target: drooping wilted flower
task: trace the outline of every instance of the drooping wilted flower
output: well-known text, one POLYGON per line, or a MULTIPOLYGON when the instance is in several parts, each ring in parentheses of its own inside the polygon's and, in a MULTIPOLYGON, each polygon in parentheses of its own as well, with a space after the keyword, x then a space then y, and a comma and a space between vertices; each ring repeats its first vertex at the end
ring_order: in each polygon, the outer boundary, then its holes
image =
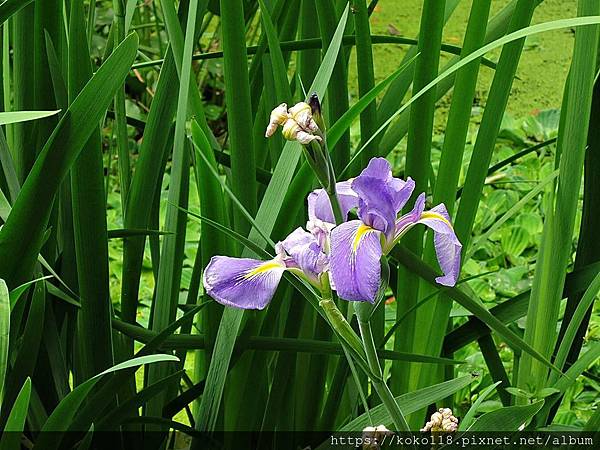
POLYGON ((283 127, 282 134, 286 140, 295 140, 304 145, 308 145, 311 141, 321 141, 322 139, 319 132, 319 128, 312 116, 311 106, 303 101, 295 105, 288 110, 287 104, 282 103, 271 112, 269 125, 264 136, 269 137, 273 135, 279 126, 283 127))
POLYGON ((449 408, 440 408, 438 411, 431 415, 430 419, 420 431, 425 432, 431 431, 432 432, 455 432, 458 428, 458 420, 453 414, 452 410, 449 408))
POLYGON ((283 241, 276 245, 276 255, 270 262, 248 258, 238 258, 223 256, 216 256, 212 257, 204 272, 203 283, 207 294, 223 305, 246 309, 264 309, 271 300, 285 270, 296 273, 317 287, 320 283, 319 276, 328 265, 328 256, 323 250, 325 243, 322 234, 328 232, 312 225, 312 233, 298 228, 283 241))
POLYGON ((363 450, 379 450, 384 442, 386 437, 395 434, 389 430, 388 430, 383 424, 375 427, 370 426, 365 428, 362 433, 363 445, 363 450))
MULTIPOLYGON (((413 180, 409 178, 405 181, 393 177, 389 162, 383 158, 373 158, 366 169, 356 178, 345 183, 338 183, 339 199, 345 214, 356 205, 358 220, 348 221, 334 228, 331 233, 331 246, 330 269, 333 283, 337 288, 338 295, 345 300, 374 302, 379 288, 381 275, 380 258, 394 247, 401 237, 414 225, 421 224, 428 226, 434 231, 434 243, 439 263, 444 275, 435 279, 439 284, 453 286, 457 279, 460 267, 460 257, 462 246, 455 234, 449 219, 445 206, 441 204, 428 211, 424 211, 425 195, 421 194, 418 198, 412 211, 398 218, 398 214, 411 197, 415 185, 413 180), (349 190, 355 195, 348 195, 349 190)), ((331 206, 327 197, 318 190, 313 195, 315 199, 314 215, 324 221, 332 221, 331 206)))

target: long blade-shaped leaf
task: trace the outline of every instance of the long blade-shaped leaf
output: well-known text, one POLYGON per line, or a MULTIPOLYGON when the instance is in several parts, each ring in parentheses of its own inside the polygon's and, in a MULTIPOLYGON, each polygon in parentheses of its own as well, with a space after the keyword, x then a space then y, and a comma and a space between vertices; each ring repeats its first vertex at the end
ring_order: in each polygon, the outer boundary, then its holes
POLYGON ((22 387, 13 406, 0 439, 0 450, 12 450, 18 448, 20 444, 20 438, 21 434, 24 430, 24 427, 29 405, 31 390, 31 379, 28 377, 22 387))
POLYGON ((0 279, 0 405, 4 396, 3 390, 5 383, 5 377, 7 369, 10 331, 10 314, 11 308, 9 292, 5 282, 0 279))
MULTIPOLYGON (((213 430, 216 424, 220 404, 229 363, 243 315, 243 311, 227 307, 223 315, 215 346, 214 354, 218 354, 219 358, 213 358, 207 377, 206 386, 196 424, 197 429, 203 431, 213 430)), ((299 144, 292 142, 287 142, 284 148, 256 217, 256 221, 268 235, 272 231, 284 199, 286 188, 289 184, 296 168, 301 151, 299 144)), ((333 40, 311 87, 311 91, 315 91, 322 96, 328 84, 340 46, 348 14, 347 6, 337 29, 333 40)), ((262 244, 257 230, 253 229, 250 234, 249 238, 262 244)), ((251 256, 250 252, 244 255, 251 256)))
POLYGON ((0 259, 0 277, 5 279, 9 287, 18 285, 28 279, 41 247, 46 226, 50 213, 54 196, 61 182, 106 110, 114 92, 122 83, 136 54, 138 40, 136 35, 131 35, 122 43, 102 66, 70 106, 39 155, 31 172, 24 184, 10 215, 0 233, 0 253, 7 256, 0 259), (25 234, 29 239, 18 239, 25 234))

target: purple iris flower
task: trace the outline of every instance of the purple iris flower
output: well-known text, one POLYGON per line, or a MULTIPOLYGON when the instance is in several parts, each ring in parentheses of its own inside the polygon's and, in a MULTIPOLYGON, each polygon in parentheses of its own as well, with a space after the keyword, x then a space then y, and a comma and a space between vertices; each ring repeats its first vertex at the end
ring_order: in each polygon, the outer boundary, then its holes
POLYGON ((313 226, 310 233, 298 227, 282 242, 276 244, 276 257, 269 261, 265 261, 247 258, 238 258, 223 256, 214 256, 206 267, 203 278, 203 282, 206 293, 223 305, 246 309, 264 309, 273 297, 283 274, 287 270, 298 274, 316 286, 320 285, 319 276, 328 264, 328 257, 324 251, 324 241, 322 236, 328 232, 317 226, 313 226))
POLYGON ((344 220, 348 220, 348 214, 355 208, 359 219, 347 221, 336 226, 330 201, 325 189, 317 189, 308 195, 309 231, 299 228, 276 246, 276 256, 269 261, 221 256, 213 256, 204 273, 204 286, 207 294, 223 305, 247 309, 263 309, 270 302, 285 270, 296 273, 319 289, 321 285, 320 275, 327 270, 331 273, 330 283, 341 298, 348 300, 374 302, 380 285, 381 277, 380 258, 391 250, 408 230, 418 224, 424 224, 433 230, 436 255, 443 274, 435 280, 444 286, 454 286, 459 275, 462 246, 454 232, 447 210, 443 203, 425 212, 425 194, 420 194, 412 211, 400 217, 399 213, 413 194, 415 183, 410 177, 405 181, 392 176, 390 164, 383 158, 374 158, 358 177, 336 184, 337 195, 344 220))
MULTIPOLYGON (((453 286, 458 278, 460 266, 460 257, 462 246, 454 232, 444 204, 439 205, 429 211, 424 211, 425 195, 421 194, 417 200, 414 209, 404 216, 397 218, 398 214, 411 197, 415 185, 412 179, 405 181, 393 177, 390 165, 384 158, 373 158, 359 176, 351 181, 350 188, 356 195, 357 214, 360 220, 351 220, 336 227, 332 230, 330 238, 330 269, 332 280, 340 297, 347 300, 374 302, 379 288, 381 275, 380 258, 391 250, 405 232, 416 224, 423 224, 434 230, 434 243, 439 264, 444 274, 435 280, 442 285, 453 286)), ((325 206, 314 209, 316 217, 324 221, 332 220, 325 206)), ((349 206, 341 201, 345 214, 349 206)))

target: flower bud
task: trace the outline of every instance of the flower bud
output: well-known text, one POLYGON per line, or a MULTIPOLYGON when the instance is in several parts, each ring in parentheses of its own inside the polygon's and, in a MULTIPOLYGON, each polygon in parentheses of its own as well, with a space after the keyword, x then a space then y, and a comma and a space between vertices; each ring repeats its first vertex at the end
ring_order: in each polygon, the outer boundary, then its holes
POLYGON ((320 129, 323 134, 325 130, 325 125, 323 120, 321 106, 317 93, 314 92, 310 95, 308 103, 311 108, 311 113, 314 121, 319 129, 320 129))
POLYGON ((441 408, 431 416, 430 420, 425 425, 420 431, 425 432, 429 431, 434 432, 455 432, 458 428, 458 420, 453 414, 452 410, 449 408, 441 408))
POLYGON ((379 450, 385 441, 386 436, 390 436, 394 434, 391 430, 388 430, 383 424, 375 427, 370 426, 364 429, 362 434, 363 442, 363 450, 379 450))
POLYGON ((270 117, 270 121, 268 126, 266 130, 265 137, 269 138, 268 137, 272 136, 278 127, 285 124, 289 117, 286 103, 282 103, 271 112, 270 117))
POLYGON ((295 105, 289 109, 289 114, 292 119, 297 122, 300 127, 304 130, 308 132, 314 132, 318 131, 318 125, 314 122, 310 105, 304 102, 300 102, 295 105))
POLYGON ((306 132, 296 120, 288 119, 284 124, 282 133, 284 138, 291 141, 296 140, 303 145, 307 145, 314 140, 319 141, 322 139, 320 137, 306 132))

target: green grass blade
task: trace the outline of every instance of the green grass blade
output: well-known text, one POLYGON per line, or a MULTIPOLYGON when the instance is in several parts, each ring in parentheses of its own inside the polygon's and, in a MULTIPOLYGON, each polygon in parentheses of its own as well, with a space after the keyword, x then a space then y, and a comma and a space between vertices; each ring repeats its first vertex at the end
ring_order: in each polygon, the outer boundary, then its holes
POLYGON ((523 406, 515 406, 505 407, 485 414, 476 420, 470 428, 466 432, 488 432, 491 430, 501 432, 514 432, 518 431, 519 427, 527 423, 542 407, 544 403, 542 400, 529 405, 523 406))
MULTIPOLYGON (((411 104, 445 79, 452 75, 461 68, 480 57, 486 53, 494 49, 524 38, 530 36, 558 29, 576 27, 583 27, 593 25, 600 23, 600 16, 588 16, 569 19, 563 19, 552 21, 530 26, 511 33, 487 44, 450 67, 439 75, 414 95, 388 119, 380 126, 376 132, 370 139, 374 139, 397 117, 410 107, 411 104)), ((357 159, 361 156, 362 146, 354 155, 351 161, 345 170, 357 159)))
MULTIPOLYGON (((2 409, 0 412, 0 428, 6 423, 10 409, 16 400, 17 394, 27 378, 33 376, 34 371, 42 337, 44 324, 46 293, 42 282, 36 284, 36 287, 33 294, 23 333, 20 337, 22 341, 22 347, 28 351, 17 353, 16 358, 12 364, 12 368, 5 380, 5 388, 2 409)), ((17 330, 16 325, 13 329, 17 330)))
MULTIPOLYGON (((567 359, 568 354, 573 344, 577 332, 585 317, 587 312, 595 300, 597 295, 600 290, 600 274, 599 272, 583 295, 576 309, 571 318, 558 348, 558 351, 555 357, 555 363, 558 367, 563 368, 567 359)), ((552 384, 557 378, 556 374, 552 373, 549 380, 552 384)))
MULTIPOLYGON (((322 48, 322 42, 321 38, 306 38, 308 39, 286 40, 281 40, 280 45, 282 52, 299 51, 322 48)), ((407 45, 416 47, 418 44, 418 40, 401 36, 395 36, 372 34, 371 39, 373 45, 382 44, 390 44, 407 45)), ((202 61, 212 59, 218 59, 223 57, 223 51, 213 51, 193 55, 193 60, 198 61, 202 61)), ((158 59, 133 64, 132 69, 141 69, 155 66, 163 64, 166 59, 158 59)), ((453 55, 460 55, 462 48, 459 46, 447 43, 442 43, 441 48, 442 51, 453 55)), ((343 47, 354 46, 356 42, 355 35, 346 34, 343 38, 343 47)), ((495 70, 497 64, 490 59, 482 58, 481 63, 485 66, 495 70)), ((247 46, 247 51, 248 55, 259 54, 260 50, 260 46, 247 46)), ((407 61, 415 56, 416 52, 411 52, 407 58, 400 65, 404 65, 407 61)), ((319 18, 321 21, 322 17, 321 3, 317 3, 319 18)), ((333 30, 334 31, 338 20, 334 17, 333 30)), ((456 5, 459 0, 452 0, 456 5)))
MULTIPOLYGON (((468 386, 477 379, 477 375, 467 375, 462 377, 435 385, 427 387, 396 397, 397 404, 405 414, 410 414, 443 399, 468 386)), ((370 414, 373 422, 369 422, 369 417, 365 414, 361 415, 342 427, 339 431, 361 431, 367 426, 371 426, 372 423, 383 424, 387 426, 391 426, 391 420, 382 404, 370 410, 370 414)))
POLYGON ((586 370, 596 364, 600 358, 600 342, 593 342, 589 347, 566 371, 554 384, 543 386, 548 386, 557 390, 557 392, 548 397, 540 414, 539 423, 545 423, 550 410, 555 403, 564 395, 567 390, 574 385, 578 377, 586 370))
POLYGON ((510 406, 512 398, 505 388, 510 387, 510 382, 492 335, 488 334, 478 339, 478 343, 491 377, 494 382, 500 383, 497 389, 500 399, 504 406, 510 406))
MULTIPOLYGON (((261 20, 263 25, 263 29, 266 35, 269 49, 269 55, 273 69, 273 74, 275 81, 275 92, 278 104, 284 102, 288 102, 292 99, 287 75, 287 68, 281 50, 278 36, 275 28, 273 24, 264 0, 259 0, 259 4, 261 8, 261 20)), ((266 107, 270 111, 270 105, 266 107)), ((271 105, 274 107, 277 105, 271 105)))
POLYGON ((0 112, 0 125, 3 125, 17 123, 35 120, 55 115, 59 113, 59 111, 12 111, 10 112, 0 112))
MULTIPOLYGON (((12 63, 13 99, 12 111, 35 110, 34 93, 32 88, 35 84, 34 68, 34 35, 31 31, 32 25, 35 21, 35 9, 32 3, 17 12, 12 19, 13 65, 12 63)), ((11 148, 16 171, 20 182, 24 181, 35 160, 35 148, 32 124, 28 123, 20 123, 12 126, 12 137, 11 148)))
MULTIPOLYGON (((466 323, 455 329, 446 336, 444 347, 444 353, 452 353, 463 347, 469 343, 490 332, 489 328, 479 321, 479 319, 472 317, 466 323)), ((503 324, 509 324, 526 315, 529 301, 530 289, 490 309, 490 313, 497 317, 503 324)), ((563 297, 584 293, 600 269, 600 263, 595 263, 576 270, 567 275, 563 297)))
MULTIPOLYGON (((557 370, 559 370, 542 355, 507 327, 487 310, 480 301, 473 299, 457 287, 446 289, 445 294, 474 314, 479 319, 503 337, 508 344, 529 354, 547 367, 557 370)), ((435 279, 437 272, 410 251, 398 245, 390 254, 395 259, 402 264, 408 267, 411 272, 420 277, 435 287, 435 279)))
POLYGON ((0 23, 3 23, 20 10, 32 2, 34 0, 5 0, 0 6, 0 23))
POLYGON ((20 446, 21 434, 24 430, 25 423, 27 416, 31 391, 31 379, 27 377, 15 401, 0 439, 0 450, 12 450, 17 448, 20 446))
POLYGON ((4 395, 4 388, 8 363, 10 327, 10 314, 11 308, 10 297, 7 286, 4 281, 0 279, 0 406, 4 395))
POLYGON ((174 373, 150 385, 139 392, 134 396, 128 399, 112 410, 98 421, 96 428, 99 430, 113 430, 119 427, 126 419, 130 417, 130 411, 144 406, 148 401, 168 388, 180 378, 184 371, 173 372, 174 373))
MULTIPOLYGON (((415 182, 415 192, 428 192, 434 113, 436 94, 435 90, 431 90, 412 104, 410 111, 405 168, 405 177, 411 177, 415 182)), ((438 75, 442 31, 444 24, 444 9, 445 1, 424 0, 421 16, 418 49, 420 54, 415 64, 413 83, 413 91, 418 91, 438 75)), ((397 276, 398 291, 395 296, 402 299, 397 310, 398 319, 417 303, 419 296, 419 279, 415 277, 405 267, 400 267, 397 276)), ((416 316, 411 314, 405 324, 406 339, 398 339, 395 344, 397 350, 410 351, 417 348, 422 349, 426 340, 421 341, 419 334, 425 330, 417 325, 416 316)), ((412 380, 421 378, 417 376, 409 377, 407 373, 400 373, 401 366, 396 365, 392 379, 392 388, 394 392, 405 392, 409 384, 412 390, 418 385, 412 380)), ((423 249, 424 228, 414 228, 403 239, 410 251, 421 257, 423 249)), ((421 422, 421 418, 415 417, 413 421, 421 422)), ((409 211, 411 206, 407 205, 405 212, 409 211)), ((443 324, 439 324, 441 329, 445 328, 443 324)), ((363 166, 367 163, 363 157, 363 166)))
MULTIPOLYGON (((114 364, 111 323, 111 303, 109 289, 109 266, 107 227, 105 207, 104 174, 100 130, 96 129, 92 133, 73 166, 71 172, 71 181, 73 224, 79 293, 81 304, 78 321, 80 333, 87 337, 79 342, 79 346, 83 377, 87 379, 114 364)), ((69 71, 68 82, 69 100, 74 100, 92 76, 89 49, 86 42, 85 19, 82 2, 71 2, 69 37, 69 71)))
MULTIPOLYGON (((544 228, 541 246, 535 273, 525 332, 525 341, 547 358, 551 356, 557 337, 554 325, 558 317, 568 262, 571 255, 571 249, 586 147, 594 80, 596 73, 595 65, 597 49, 600 33, 600 27, 594 26, 577 29, 569 79, 565 91, 568 100, 561 113, 563 117, 559 126, 559 135, 557 152, 560 156, 560 170, 554 210, 549 212, 544 228)), ((527 354, 522 356, 519 367, 518 387, 538 389, 542 387, 547 375, 546 368, 533 360, 527 354)), ((585 16, 600 13, 600 3, 593 1, 581 0, 578 5, 578 15, 585 16)))
MULTIPOLYGON (((353 2, 354 21, 356 33, 356 56, 358 83, 359 96, 362 97, 374 88, 375 83, 374 78, 374 67, 369 18, 366 0, 358 0, 353 2)), ((371 136, 375 131, 377 127, 377 106, 374 100, 367 105, 360 115, 360 122, 361 138, 363 142, 371 136)), ((378 145, 376 140, 365 146, 364 154, 362 156, 362 167, 366 166, 371 157, 374 155, 374 148, 378 145)))
POLYGON ((95 74, 72 104, 61 120, 50 139, 43 148, 4 226, 0 232, 0 252, 11 257, 0 260, 0 277, 6 279, 8 287, 15 286, 28 279, 43 242, 45 227, 51 212, 52 200, 62 180, 100 120, 110 101, 110 95, 124 80, 137 49, 137 37, 131 34, 119 47, 95 74), (26 240, 14 239, 24 233, 30 237, 26 240))
MULTIPOLYGON (((212 361, 207 378, 206 388, 196 422, 196 429, 201 430, 213 430, 216 422, 226 375, 231 355, 243 315, 242 311, 227 307, 223 315, 215 346, 215 352, 221 357, 212 361)), ((298 144, 294 142, 290 142, 285 145, 280 159, 275 169, 271 182, 268 186, 255 221, 267 235, 272 231, 283 202, 286 188, 291 180, 298 162, 301 150, 298 144)), ((347 8, 341 19, 332 42, 320 68, 311 89, 322 95, 327 87, 340 46, 348 12, 347 8)), ((263 245, 258 231, 254 228, 249 235, 249 239, 263 245)), ((252 256, 252 253, 243 252, 243 256, 252 256)))
MULTIPOLYGON (((221 14, 222 44, 224 55, 225 100, 227 107, 227 113, 232 172, 232 189, 236 196, 253 215, 256 211, 257 199, 256 194, 257 190, 256 181, 254 175, 256 164, 254 152, 252 130, 252 110, 250 97, 247 58, 244 32, 245 28, 243 2, 239 0, 221 0, 221 14)), ((245 218, 241 216, 239 212, 234 212, 234 223, 235 229, 243 234, 249 232, 249 227, 245 218)))
POLYGON ((483 402, 493 391, 501 382, 497 382, 487 387, 480 393, 467 412, 464 417, 460 420, 459 427, 461 431, 469 428, 469 427, 473 422, 475 418, 475 414, 477 413, 478 409, 483 402))
MULTIPOLYGON (((332 77, 337 82, 329 84, 327 92, 327 98, 333 100, 324 102, 328 113, 326 116, 330 124, 335 123, 350 109, 349 101, 348 82, 347 52, 343 46, 339 52, 337 60, 333 70, 332 77)), ((321 37, 318 43, 327 42, 332 42, 336 27, 338 18, 333 0, 317 1, 316 4, 317 13, 321 37)), ((349 162, 351 147, 349 129, 342 131, 341 135, 336 138, 336 145, 331 144, 331 129, 327 131, 328 145, 334 170, 337 174, 349 162)), ((344 36, 343 43, 350 42, 355 43, 357 40, 349 41, 350 36, 344 36)), ((322 52, 327 51, 323 46, 322 52)))
POLYGON ((86 399, 94 387, 103 375, 109 374, 120 370, 124 370, 142 365, 163 362, 176 362, 180 360, 171 355, 164 355, 158 354, 134 358, 116 365, 95 376, 77 387, 63 399, 48 418, 36 443, 39 448, 50 449, 48 450, 59 448, 64 432, 70 429, 73 419, 81 405, 86 399))
MULTIPOLYGON (((162 330, 175 320, 179 295, 182 268, 183 264, 187 217, 177 206, 187 207, 189 191, 189 173, 190 169, 189 156, 185 138, 186 122, 188 115, 188 101, 191 73, 191 56, 193 51, 198 0, 190 0, 181 66, 180 82, 173 149, 167 208, 164 229, 172 233, 163 237, 160 263, 153 307, 152 330, 162 330)), ((171 369, 169 365, 158 365, 149 369, 147 384, 152 384, 168 375, 171 369)), ((159 395, 147 403, 147 411, 148 415, 160 415, 168 393, 159 395)))

